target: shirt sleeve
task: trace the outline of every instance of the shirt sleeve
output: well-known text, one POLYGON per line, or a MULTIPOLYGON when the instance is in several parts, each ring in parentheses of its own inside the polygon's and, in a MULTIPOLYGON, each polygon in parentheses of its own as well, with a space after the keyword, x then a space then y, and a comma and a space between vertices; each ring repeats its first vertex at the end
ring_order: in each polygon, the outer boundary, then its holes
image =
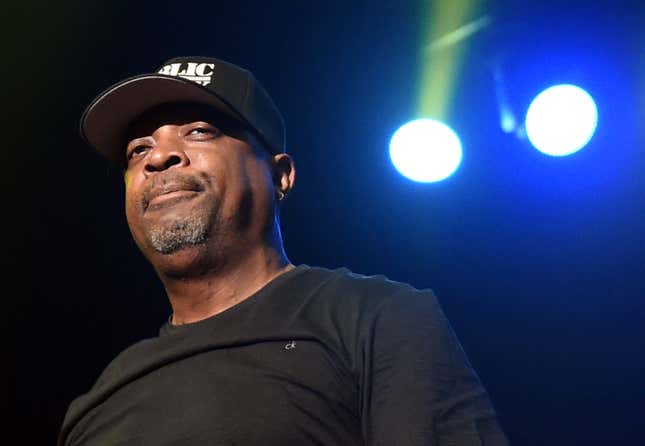
POLYGON ((361 373, 362 423, 363 434, 368 446, 404 446, 457 445, 461 446, 490 445, 508 445, 508 441, 499 424, 492 404, 476 373, 471 366, 457 338, 432 292, 425 290, 404 290, 391 299, 387 299, 377 308, 364 326, 362 349, 363 369, 361 373))

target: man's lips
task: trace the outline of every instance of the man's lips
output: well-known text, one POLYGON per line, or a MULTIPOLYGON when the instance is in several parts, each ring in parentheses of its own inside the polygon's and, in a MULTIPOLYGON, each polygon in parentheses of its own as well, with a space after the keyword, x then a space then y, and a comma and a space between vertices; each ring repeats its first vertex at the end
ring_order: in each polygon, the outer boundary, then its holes
POLYGON ((155 207, 171 205, 183 200, 193 197, 203 189, 198 182, 190 178, 186 178, 179 181, 175 180, 165 181, 160 181, 155 184, 144 192, 142 202, 144 211, 155 207))
POLYGON ((148 204, 147 208, 150 210, 161 206, 162 203, 165 206, 175 204, 175 203, 191 197, 197 194, 197 191, 189 190, 175 190, 173 191, 165 192, 155 196, 151 198, 148 204))

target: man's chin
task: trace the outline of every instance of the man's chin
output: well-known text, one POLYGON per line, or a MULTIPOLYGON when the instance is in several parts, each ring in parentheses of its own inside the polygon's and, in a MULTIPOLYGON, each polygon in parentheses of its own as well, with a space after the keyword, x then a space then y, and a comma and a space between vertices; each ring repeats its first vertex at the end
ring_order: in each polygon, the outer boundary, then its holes
POLYGON ((197 243, 190 242, 180 243, 158 243, 152 242, 151 244, 153 248, 157 253, 165 255, 171 255, 196 248, 197 247, 203 245, 203 242, 197 243))
POLYGON ((148 238, 150 246, 157 252, 163 254, 172 254, 182 250, 193 248, 205 243, 209 234, 208 219, 200 218, 189 218, 187 219, 175 220, 167 224, 154 226, 148 232, 148 238))

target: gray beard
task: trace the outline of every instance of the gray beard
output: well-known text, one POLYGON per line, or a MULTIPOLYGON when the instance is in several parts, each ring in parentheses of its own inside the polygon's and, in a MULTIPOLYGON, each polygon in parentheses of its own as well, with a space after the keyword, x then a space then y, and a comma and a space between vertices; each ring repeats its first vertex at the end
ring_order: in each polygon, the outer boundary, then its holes
POLYGON ((162 225, 151 228, 148 234, 150 243, 155 250, 163 254, 170 254, 187 247, 198 245, 203 243, 208 239, 209 233, 209 219, 204 216, 191 216, 183 219, 173 221, 167 225, 162 225))

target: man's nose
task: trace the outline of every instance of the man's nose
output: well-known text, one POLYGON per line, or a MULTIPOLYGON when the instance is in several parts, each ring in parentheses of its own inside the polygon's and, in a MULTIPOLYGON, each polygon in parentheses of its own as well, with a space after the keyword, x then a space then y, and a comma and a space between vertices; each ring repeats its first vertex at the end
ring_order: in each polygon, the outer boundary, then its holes
POLYGON ((151 149, 151 153, 146 157, 145 172, 150 173, 163 171, 172 167, 180 167, 188 164, 188 158, 179 141, 158 141, 158 143, 155 147, 151 149))

